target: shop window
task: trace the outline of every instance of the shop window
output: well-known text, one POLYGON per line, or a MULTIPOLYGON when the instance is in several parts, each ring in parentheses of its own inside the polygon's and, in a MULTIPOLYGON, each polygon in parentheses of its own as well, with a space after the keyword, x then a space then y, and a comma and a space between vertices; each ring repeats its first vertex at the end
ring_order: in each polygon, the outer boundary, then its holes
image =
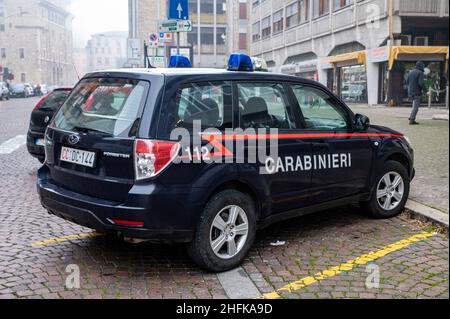
MULTIPOLYGON (((428 103, 428 94, 429 88, 432 88, 434 92, 432 94, 432 103, 445 103, 445 98, 446 94, 445 91, 446 83, 445 66, 445 62, 439 61, 432 61, 428 62, 425 62, 425 68, 424 87, 421 99, 421 102, 424 104, 428 103)), ((403 95, 402 103, 411 103, 410 99, 408 96, 408 89, 407 81, 409 74, 416 66, 415 62, 406 62, 401 61, 397 62, 398 66, 397 72, 403 72, 403 90, 400 91, 404 94, 403 95)))
POLYGON ((355 65, 353 66, 348 66, 339 68, 340 91, 340 95, 343 100, 347 102, 367 102, 367 79, 366 70, 364 65, 355 65))

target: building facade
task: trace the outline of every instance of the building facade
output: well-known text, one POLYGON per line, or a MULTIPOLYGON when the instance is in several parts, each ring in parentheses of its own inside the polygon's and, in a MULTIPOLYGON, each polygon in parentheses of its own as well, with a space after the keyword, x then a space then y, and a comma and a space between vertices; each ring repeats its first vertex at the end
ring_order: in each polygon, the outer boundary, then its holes
POLYGON ((86 51, 88 70, 89 72, 107 69, 115 69, 123 67, 127 60, 127 42, 128 32, 112 31, 110 32, 105 32, 92 35, 86 46, 86 51))
MULTIPOLYGON (((271 71, 295 75, 320 81, 348 102, 359 102, 372 104, 385 103, 396 105, 408 102, 404 84, 408 74, 417 60, 425 61, 430 73, 427 77, 428 84, 437 90, 442 90, 447 85, 448 61, 449 4, 447 0, 252 0, 250 17, 251 33, 251 54, 266 59, 271 71)), ((445 92, 432 97, 434 102, 442 102, 445 97, 445 92)))
MULTIPOLYGON (((247 0, 189 0, 190 19, 194 25, 191 33, 181 33, 180 44, 184 53, 188 52, 195 67, 206 67, 221 68, 226 65, 229 53, 235 51, 248 52, 248 9, 247 0)), ((148 42, 149 34, 158 31, 158 21, 167 19, 167 1, 151 0, 129 0, 130 32, 128 44, 130 64, 137 59, 141 59, 141 67, 143 63, 144 40, 148 42), (139 54, 135 49, 139 42, 139 54)), ((155 55, 168 57, 175 51, 175 37, 173 43, 167 43, 165 50, 162 46, 157 51, 150 49, 149 55, 155 55)))
POLYGON ((0 0, 0 64, 3 70, 3 74, 6 78, 6 70, 10 76, 11 82, 27 82, 33 84, 64 85, 70 85, 77 81, 73 65, 72 52, 72 17, 68 10, 71 0, 0 0))

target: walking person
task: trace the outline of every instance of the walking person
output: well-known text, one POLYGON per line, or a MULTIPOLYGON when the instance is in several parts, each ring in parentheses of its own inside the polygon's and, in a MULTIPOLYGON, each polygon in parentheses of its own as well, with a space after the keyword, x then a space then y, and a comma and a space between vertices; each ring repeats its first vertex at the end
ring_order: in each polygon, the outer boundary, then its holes
POLYGON ((410 72, 407 80, 408 88, 408 93, 409 97, 413 99, 413 105, 411 114, 409 120, 411 125, 416 125, 420 124, 415 120, 419 111, 424 84, 424 78, 425 64, 421 61, 416 62, 416 68, 410 72))

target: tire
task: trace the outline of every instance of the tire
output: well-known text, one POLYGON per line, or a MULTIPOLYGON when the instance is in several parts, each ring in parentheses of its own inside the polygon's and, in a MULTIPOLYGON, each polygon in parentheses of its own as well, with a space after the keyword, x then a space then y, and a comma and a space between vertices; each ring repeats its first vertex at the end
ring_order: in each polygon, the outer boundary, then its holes
POLYGON ((382 171, 377 177, 373 193, 369 201, 361 203, 362 208, 369 213, 371 217, 379 219, 385 219, 395 217, 404 211, 405 205, 408 199, 410 190, 410 178, 407 170, 401 163, 394 161, 387 161, 382 171), (401 184, 393 189, 388 184, 384 178, 387 177, 392 182, 391 185, 396 181, 396 178, 401 177, 401 184), (388 202, 388 198, 390 198, 390 202, 388 202), (391 196, 392 193, 395 196, 391 196))
POLYGON ((235 190, 224 190, 214 195, 206 205, 198 223, 195 235, 193 240, 187 247, 188 253, 192 260, 202 268, 214 272, 221 272, 233 269, 239 266, 248 253, 254 241, 256 232, 256 218, 254 202, 250 196, 235 190), (214 221, 219 214, 227 227, 222 231, 214 226, 214 221), (236 228, 232 227, 228 224, 232 209, 238 217, 235 223, 236 228), (215 242, 220 241, 223 239, 222 248, 215 253, 211 245, 215 242), (233 233, 233 229, 240 228, 239 232, 243 232, 244 224, 247 224, 247 232, 246 236, 233 233), (235 254, 227 254, 231 251, 229 245, 232 240, 236 249, 235 254))

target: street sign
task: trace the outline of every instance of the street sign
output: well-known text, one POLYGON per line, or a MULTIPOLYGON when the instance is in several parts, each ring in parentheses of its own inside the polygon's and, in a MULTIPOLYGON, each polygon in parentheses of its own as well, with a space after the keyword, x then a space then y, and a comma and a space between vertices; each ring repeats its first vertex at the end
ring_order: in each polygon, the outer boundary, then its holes
POLYGON ((169 6, 168 19, 181 20, 189 20, 189 11, 188 0, 169 0, 169 6))
POLYGON ((159 25, 158 28, 160 33, 171 33, 184 32, 188 32, 192 31, 192 22, 189 20, 178 20, 180 21, 174 20, 166 20, 162 21, 159 21, 159 25))
POLYGON ((192 30, 192 22, 189 20, 184 20, 182 21, 178 21, 178 32, 191 32, 192 30))
POLYGON ((159 35, 155 33, 151 33, 149 37, 149 47, 153 48, 157 48, 159 44, 159 35))
POLYGON ((174 39, 173 38, 173 33, 168 33, 160 32, 159 35, 159 42, 162 43, 172 43, 174 39))

